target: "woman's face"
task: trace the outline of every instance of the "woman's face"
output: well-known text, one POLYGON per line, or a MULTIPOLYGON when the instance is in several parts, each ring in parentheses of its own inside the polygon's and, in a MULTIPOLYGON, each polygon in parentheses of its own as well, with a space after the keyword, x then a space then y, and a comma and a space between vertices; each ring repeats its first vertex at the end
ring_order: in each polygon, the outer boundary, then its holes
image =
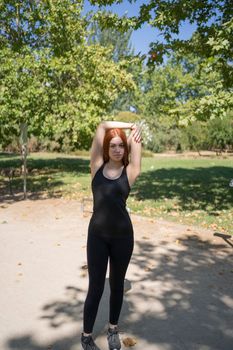
POLYGON ((124 155, 125 150, 124 149, 124 145, 122 140, 118 135, 110 140, 109 149, 109 155, 110 159, 114 160, 115 161, 121 161, 124 155))

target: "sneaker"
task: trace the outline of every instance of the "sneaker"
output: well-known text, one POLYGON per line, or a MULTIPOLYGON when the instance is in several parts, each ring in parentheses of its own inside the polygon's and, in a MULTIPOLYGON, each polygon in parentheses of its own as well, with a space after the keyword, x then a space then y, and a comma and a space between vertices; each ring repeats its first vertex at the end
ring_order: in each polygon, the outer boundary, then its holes
POLYGON ((81 342, 82 346, 84 350, 100 350, 95 343, 91 335, 88 336, 84 336, 82 333, 81 342))
POLYGON ((109 347, 109 350, 120 350, 121 348, 121 344, 119 336, 118 329, 116 326, 114 329, 109 328, 107 334, 108 343, 109 347))

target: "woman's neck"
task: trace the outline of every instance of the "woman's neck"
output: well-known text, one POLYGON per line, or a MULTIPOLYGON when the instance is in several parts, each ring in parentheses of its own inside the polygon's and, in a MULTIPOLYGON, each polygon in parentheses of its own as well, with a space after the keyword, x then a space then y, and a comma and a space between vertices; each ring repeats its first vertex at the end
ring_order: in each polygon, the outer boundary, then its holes
POLYGON ((115 161, 111 159, 109 159, 109 161, 107 163, 107 167, 112 168, 118 169, 122 167, 123 166, 123 162, 121 161, 115 161))

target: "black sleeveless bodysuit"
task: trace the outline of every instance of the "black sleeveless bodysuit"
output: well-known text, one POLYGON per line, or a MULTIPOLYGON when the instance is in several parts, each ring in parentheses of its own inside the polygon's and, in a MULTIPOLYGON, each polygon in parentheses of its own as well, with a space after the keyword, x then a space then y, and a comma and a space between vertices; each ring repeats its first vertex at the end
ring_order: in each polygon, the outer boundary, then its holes
POLYGON ((128 235, 133 235, 133 229, 130 217, 126 208, 126 201, 130 192, 130 188, 125 166, 121 175, 116 179, 108 179, 103 174, 104 163, 97 171, 92 181, 93 205, 93 214, 90 221, 88 230, 89 234, 93 234, 98 235, 112 237, 120 237, 128 235))

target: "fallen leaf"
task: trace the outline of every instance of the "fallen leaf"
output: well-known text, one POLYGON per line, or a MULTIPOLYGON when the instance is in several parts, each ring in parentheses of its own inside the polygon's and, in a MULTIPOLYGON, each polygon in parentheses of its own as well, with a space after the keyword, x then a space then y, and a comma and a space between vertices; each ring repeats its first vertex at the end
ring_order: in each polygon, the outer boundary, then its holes
POLYGON ((85 271, 81 273, 80 276, 81 277, 86 277, 87 276, 87 272, 85 271))
POLYGON ((134 346, 137 342, 134 338, 128 337, 123 339, 123 343, 126 347, 130 347, 134 346))
POLYGON ((88 269, 88 265, 86 264, 82 266, 81 269, 85 270, 88 269))
POLYGON ((143 270, 147 272, 148 272, 152 270, 148 267, 147 267, 143 270))

